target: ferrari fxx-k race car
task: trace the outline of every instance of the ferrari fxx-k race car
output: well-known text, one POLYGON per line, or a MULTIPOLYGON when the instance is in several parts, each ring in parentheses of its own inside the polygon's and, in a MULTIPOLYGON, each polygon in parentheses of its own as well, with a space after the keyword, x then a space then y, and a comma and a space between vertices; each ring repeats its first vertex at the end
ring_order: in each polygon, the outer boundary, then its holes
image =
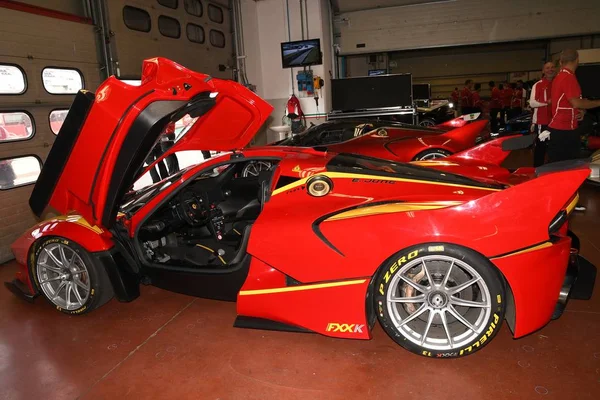
POLYGON ((596 268, 577 253, 578 239, 568 231, 568 217, 577 201, 577 189, 590 173, 586 163, 567 163, 509 171, 499 166, 510 148, 511 138, 499 138, 442 160, 423 161, 416 165, 321 149, 274 146, 244 149, 273 108, 242 85, 190 71, 164 58, 144 61, 141 86, 130 86, 111 76, 95 93, 81 92, 75 98, 32 193, 29 204, 36 215, 57 213, 25 232, 11 247, 21 270, 7 288, 29 301, 40 295, 62 313, 73 315, 88 313, 114 298, 125 303, 139 297, 139 284, 149 284, 190 295, 237 302, 236 327, 315 332, 337 338, 368 339, 377 320, 395 343, 425 357, 458 357, 472 354, 491 342, 505 319, 516 337, 530 334, 561 313, 568 298, 590 297, 596 268), (131 188, 152 166, 142 166, 171 124, 186 115, 195 120, 177 142, 153 162, 190 150, 207 149, 223 152, 136 191, 131 188), (264 161, 271 166, 255 175, 243 174, 248 164, 264 161))
POLYGON ((483 120, 471 121, 466 115, 467 121, 462 117, 449 121, 444 124, 433 127, 424 127, 396 122, 360 119, 349 119, 335 120, 312 126, 304 132, 275 143, 275 145, 308 147, 325 146, 331 151, 341 153, 352 153, 404 162, 412 161, 429 160, 448 156, 467 149, 489 138, 489 133, 484 131, 488 121, 483 120))

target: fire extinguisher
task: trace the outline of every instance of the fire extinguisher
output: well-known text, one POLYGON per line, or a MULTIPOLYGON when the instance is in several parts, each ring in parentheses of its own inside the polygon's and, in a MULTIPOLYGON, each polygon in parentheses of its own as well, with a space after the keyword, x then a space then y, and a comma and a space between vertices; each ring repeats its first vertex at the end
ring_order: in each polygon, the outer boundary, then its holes
POLYGON ((286 116, 291 122, 292 133, 299 133, 303 131, 306 127, 306 121, 305 116, 302 110, 299 99, 293 93, 288 100, 286 107, 286 116))

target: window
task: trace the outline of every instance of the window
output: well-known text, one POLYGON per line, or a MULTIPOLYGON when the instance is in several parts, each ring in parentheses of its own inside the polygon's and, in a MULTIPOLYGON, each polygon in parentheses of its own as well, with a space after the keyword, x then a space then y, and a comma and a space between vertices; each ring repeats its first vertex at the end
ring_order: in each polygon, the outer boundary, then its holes
POLYGON ((43 84, 46 91, 51 94, 75 94, 83 88, 83 78, 80 72, 75 69, 46 67, 42 71, 43 84))
POLYGON ((16 158, 0 160, 0 190, 5 190, 33 183, 37 180, 41 170, 41 162, 36 156, 25 156, 16 158))
POLYGON ((210 20, 217 23, 223 23, 224 19, 223 12, 221 8, 217 6, 210 4, 208 6, 208 15, 210 20))
MULTIPOLYGON (((200 162, 204 159, 200 150, 191 150, 187 151, 176 152, 177 165, 173 164, 172 158, 161 161, 162 165, 154 167, 155 173, 154 179, 151 172, 147 172, 134 184, 133 189, 137 190, 160 180, 159 178, 167 178, 162 175, 166 172, 168 176, 182 169, 200 162), (166 168, 161 173, 161 167, 166 168)), ((181 139, 194 125, 199 117, 192 118, 188 113, 179 120, 174 123, 168 125, 163 133, 162 139, 157 142, 146 161, 146 166, 150 164, 181 139)))
POLYGON ((186 32, 188 40, 195 43, 204 43, 205 41, 205 34, 204 30, 201 26, 194 24, 189 23, 186 27, 186 32))
POLYGON ((220 48, 224 48, 225 46, 225 36, 221 31, 215 30, 211 30, 210 33, 210 43, 214 46, 220 48))
POLYGON ((179 38, 181 33, 180 24, 176 19, 169 17, 161 15, 158 19, 158 24, 159 30, 162 35, 166 37, 175 38, 179 38))
POLYGON ((194 16, 201 17, 203 14, 203 8, 201 3, 200 0, 184 0, 184 6, 187 13, 194 16))
POLYGON ((26 90, 26 81, 24 72, 18 67, 13 65, 0 64, 0 94, 23 94, 26 90))
POLYGON ((121 79, 121 81, 129 85, 134 86, 140 86, 141 84, 141 80, 131 79, 121 79))
POLYGON ((150 16, 148 12, 142 9, 134 7, 128 6, 123 7, 123 19, 125 24, 129 29, 142 32, 149 32, 151 29, 151 21, 150 16))
POLYGON ((163 6, 173 9, 177 9, 178 5, 178 0, 158 0, 158 3, 163 6))
POLYGON ((4 142, 22 140, 30 139, 34 134, 34 125, 31 117, 28 113, 22 112, 2 112, 0 115, 0 142, 4 142))
POLYGON ((58 110, 53 110, 49 115, 49 121, 50 127, 52 132, 56 135, 58 134, 68 113, 68 109, 62 109, 58 110))

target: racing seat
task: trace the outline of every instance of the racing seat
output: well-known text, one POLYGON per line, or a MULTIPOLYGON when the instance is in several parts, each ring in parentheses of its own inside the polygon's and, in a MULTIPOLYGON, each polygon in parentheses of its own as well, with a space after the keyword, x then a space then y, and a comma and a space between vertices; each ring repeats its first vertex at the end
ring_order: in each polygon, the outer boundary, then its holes
POLYGON ((253 199, 241 208, 240 208, 236 214, 236 220, 255 220, 261 212, 265 194, 267 192, 270 179, 272 175, 272 171, 260 171, 258 177, 259 190, 257 197, 253 199))

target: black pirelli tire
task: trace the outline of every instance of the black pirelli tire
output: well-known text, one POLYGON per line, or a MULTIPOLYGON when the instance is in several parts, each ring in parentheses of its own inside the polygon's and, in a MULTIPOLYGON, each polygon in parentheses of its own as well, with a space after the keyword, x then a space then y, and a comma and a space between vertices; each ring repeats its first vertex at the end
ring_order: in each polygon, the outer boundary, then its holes
POLYGON ((425 161, 438 159, 447 157, 451 155, 452 155, 452 153, 448 151, 441 149, 430 149, 423 151, 415 156, 412 161, 425 161))
POLYGON ((373 293, 374 308, 378 319, 385 332, 397 343, 413 353, 432 358, 455 358, 470 355, 487 345, 499 331, 505 314, 505 288, 503 278, 489 260, 475 252, 459 246, 433 243, 409 248, 393 256, 379 269, 374 278, 373 293))
POLYGON ((30 256, 29 265, 30 277, 36 288, 42 296, 60 312, 70 315, 79 315, 90 312, 108 302, 113 296, 112 286, 104 268, 98 265, 88 252, 75 242, 61 237, 44 237, 37 242, 30 256))

